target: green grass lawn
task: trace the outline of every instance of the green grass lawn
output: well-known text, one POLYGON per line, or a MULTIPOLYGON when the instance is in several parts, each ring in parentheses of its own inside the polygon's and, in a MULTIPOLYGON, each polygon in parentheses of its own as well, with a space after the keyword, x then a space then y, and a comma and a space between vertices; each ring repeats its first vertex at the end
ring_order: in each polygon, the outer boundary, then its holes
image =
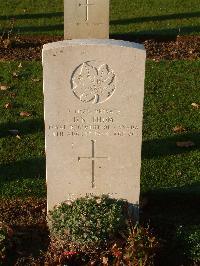
MULTIPOLYGON (((166 36, 175 35, 200 34, 200 15, 199 0, 164 0, 166 1, 158 0, 111 0, 111 12, 110 19, 111 28, 110 30, 111 34, 132 34, 137 36, 156 35, 166 36)), ((3 0, 0 5, 0 31, 5 28, 9 28, 10 26, 11 19, 14 18, 14 34, 27 34, 31 35, 35 34, 56 35, 63 35, 63 0, 56 0, 52 1, 44 0, 22 0, 3 0)))
MULTIPOLYGON (((200 124, 200 110, 192 107, 191 103, 200 103, 200 72, 200 61, 163 61, 159 62, 147 61, 146 74, 144 116, 142 162, 141 185, 142 197, 147 198, 148 207, 141 216, 143 222, 150 222, 158 231, 160 236, 165 239, 163 254, 161 256, 162 265, 183 265, 174 263, 183 259, 184 241, 178 241, 177 231, 181 229, 184 233, 181 238, 190 239, 190 232, 193 232, 194 243, 199 242, 200 232, 199 226, 200 216, 199 208, 200 204, 200 154, 199 150, 200 144, 199 132, 200 124), (179 148, 175 145, 177 141, 192 141, 196 146, 185 148, 179 148), (172 129, 178 125, 183 127, 187 130, 182 133, 174 133, 172 129)), ((0 83, 8 84, 10 88, 0 92, 0 198, 23 197, 46 197, 45 172, 44 132, 43 113, 42 73, 41 62, 22 62, 20 67, 20 62, 0 62, 0 83), (27 112, 32 115, 28 117, 20 116, 20 112, 27 112), (11 134, 8 130, 18 130, 17 136, 11 134), (9 109, 4 108, 7 103, 13 107, 9 109)), ((200 256, 195 251, 196 244, 193 244, 193 249, 186 244, 186 252, 188 257, 200 256)))
POLYGON ((193 62, 181 61, 163 61, 159 63, 148 62, 146 76, 146 87, 144 115, 143 141, 143 156, 142 179, 142 186, 143 190, 161 188, 190 186, 200 182, 200 163, 199 154, 200 140, 199 136, 200 124, 200 110, 194 110, 190 104, 200 102, 200 61, 193 62), (176 147, 176 142, 185 141, 193 141, 196 145, 192 148, 182 148, 176 147), (179 125, 183 126, 187 130, 181 134, 175 134, 172 129, 179 125))
MULTIPOLYGON (((158 63, 151 61, 147 62, 146 76, 144 118, 142 164, 142 180, 141 184, 142 192, 179 188, 184 189, 200 186, 200 164, 199 153, 200 141, 198 133, 200 127, 199 110, 194 109, 191 104, 200 102, 200 77, 199 72, 200 62, 176 61, 162 61, 158 63), (190 141, 194 142, 195 146, 190 148, 180 148, 176 147, 176 141, 190 141), (174 133, 172 129, 178 125, 182 126, 187 130, 182 133, 174 133)), ((42 70, 41 63, 37 62, 26 62, 22 63, 22 68, 19 68, 19 62, 2 62, 0 65, 0 82, 8 84, 11 87, 5 91, 0 91, 0 108, 1 113, 0 124, 0 196, 45 196, 45 163, 44 140, 43 111, 42 80, 42 70), (19 130, 20 139, 10 133, 9 130, 15 130, 19 130), (31 113, 30 117, 21 117, 19 113, 23 111, 31 113), (9 110, 4 107, 6 103, 11 103, 13 107, 9 110), (13 77, 13 72, 17 72, 18 77, 13 77)))
POLYGON ((200 260, 200 251, 199 247, 200 237, 200 171, 200 110, 192 108, 191 103, 200 103, 200 61, 193 62, 185 61, 162 61, 157 63, 148 60, 147 64, 145 94, 143 138, 142 166, 141 185, 143 198, 146 195, 149 206, 145 210, 141 218, 149 222, 158 230, 160 235, 166 242, 164 245, 163 258, 159 265, 184 265, 182 261, 185 257, 200 260), (195 146, 190 148, 182 148, 176 147, 176 143, 181 141, 191 141, 195 143, 195 146), (181 126, 187 130, 181 133, 174 133, 172 129, 177 126, 181 126), (177 237, 179 231, 181 231, 181 238, 177 237))
POLYGON ((1 110, 0 125, 0 185, 0 196, 25 196, 30 195, 41 196, 45 196, 45 180, 44 137, 43 106, 42 83, 42 68, 40 63, 22 63, 22 68, 19 68, 19 62, 11 63, 7 62, 0 64, 0 83, 3 82, 9 84, 10 88, 6 91, 0 91, 0 106, 1 110), (15 130, 19 130, 19 135, 21 139, 11 135, 7 130, 15 130), (31 113, 31 117, 21 117, 19 112, 27 112, 31 113), (6 103, 11 103, 14 108, 8 109, 4 107, 6 103), (13 72, 17 72, 19 76, 14 78, 13 76, 13 72))
MULTIPOLYGON (((141 184, 142 198, 147 200, 148 206, 141 215, 141 222, 150 222, 167 242, 163 244, 164 246, 162 266, 175 265, 182 265, 178 260, 183 257, 184 241, 178 241, 176 236, 179 229, 183 231, 182 238, 187 238, 194 231, 199 243, 200 231, 199 225, 200 221, 200 154, 199 150, 200 146, 200 109, 193 108, 191 104, 196 103, 200 104, 200 61, 163 61, 159 62, 147 61, 145 90, 141 184), (186 148, 177 147, 175 142, 192 141, 195 146, 186 148), (181 133, 174 133, 172 129, 180 125, 186 130, 181 133)), ((10 88, 0 93, 0 198, 23 197, 46 197, 43 107, 42 80, 42 69, 41 62, 21 62, 23 67, 19 67, 20 62, 0 62, 0 83, 8 84, 10 88), (20 116, 20 112, 27 112, 32 115, 26 117, 20 116), (8 130, 18 130, 17 136, 8 130), (9 103, 12 108, 4 108, 9 103)), ((118 35, 129 34, 135 36, 163 36, 170 37, 179 35, 200 34, 200 0, 111 0, 110 31, 114 38, 118 35)), ((46 1, 30 0, 3 0, 0 5, 0 33, 5 29, 9 30, 14 17, 13 35, 63 35, 63 0, 46 1)), ((194 249, 186 257, 192 257, 199 256, 194 249)))

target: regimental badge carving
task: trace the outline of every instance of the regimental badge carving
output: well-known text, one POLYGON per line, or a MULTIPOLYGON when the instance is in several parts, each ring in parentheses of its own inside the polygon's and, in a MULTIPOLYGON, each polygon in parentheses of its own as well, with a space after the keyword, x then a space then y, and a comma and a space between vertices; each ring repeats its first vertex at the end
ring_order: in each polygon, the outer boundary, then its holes
POLYGON ((77 67, 74 71, 72 75, 71 82, 72 89, 74 94, 81 102, 86 103, 98 104, 107 101, 113 94, 116 88, 116 76, 114 72, 107 64, 101 63, 97 61, 87 61, 77 67))

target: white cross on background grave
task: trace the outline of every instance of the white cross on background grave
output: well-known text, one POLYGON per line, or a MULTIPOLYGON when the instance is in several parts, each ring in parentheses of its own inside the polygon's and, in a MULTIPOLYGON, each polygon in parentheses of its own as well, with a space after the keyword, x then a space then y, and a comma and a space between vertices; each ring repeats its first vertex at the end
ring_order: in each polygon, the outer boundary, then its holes
POLYGON ((96 187, 95 186, 95 160, 98 159, 108 159, 108 157, 95 157, 95 141, 93 140, 91 140, 92 144, 92 155, 87 157, 80 157, 79 155, 78 160, 79 162, 82 159, 88 159, 92 160, 92 188, 96 187))
POLYGON ((89 0, 86 0, 86 4, 83 4, 79 3, 79 7, 83 7, 82 6, 86 8, 86 19, 84 20, 88 21, 89 19, 89 6, 95 5, 90 3, 89 4, 89 0))

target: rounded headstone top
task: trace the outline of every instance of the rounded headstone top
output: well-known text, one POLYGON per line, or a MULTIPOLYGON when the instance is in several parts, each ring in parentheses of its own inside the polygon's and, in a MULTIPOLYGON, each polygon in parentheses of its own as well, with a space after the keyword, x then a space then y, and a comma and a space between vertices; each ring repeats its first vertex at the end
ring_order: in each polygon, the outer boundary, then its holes
POLYGON ((120 40, 106 39, 76 39, 72 40, 67 40, 56 42, 46 44, 43 46, 43 50, 47 50, 65 47, 68 46, 78 46, 76 45, 83 46, 97 45, 102 46, 115 46, 127 48, 133 48, 141 50, 145 52, 145 50, 144 45, 137 43, 120 40))

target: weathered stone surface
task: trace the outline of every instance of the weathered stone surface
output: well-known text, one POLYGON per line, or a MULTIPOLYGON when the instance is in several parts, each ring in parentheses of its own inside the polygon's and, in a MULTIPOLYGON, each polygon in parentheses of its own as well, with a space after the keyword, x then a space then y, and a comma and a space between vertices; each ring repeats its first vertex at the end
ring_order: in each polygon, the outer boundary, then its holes
POLYGON ((74 40, 54 43, 45 45, 43 51, 44 87, 45 113, 46 149, 48 208, 50 209, 55 205, 65 200, 92 194, 98 195, 107 194, 115 198, 123 198, 136 205, 139 203, 142 130, 143 101, 144 91, 145 51, 142 45, 134 44, 128 42, 109 40, 74 40))
POLYGON ((64 0, 64 37, 66 40, 73 39, 91 39, 89 38, 98 39, 109 38, 109 0, 64 0))

